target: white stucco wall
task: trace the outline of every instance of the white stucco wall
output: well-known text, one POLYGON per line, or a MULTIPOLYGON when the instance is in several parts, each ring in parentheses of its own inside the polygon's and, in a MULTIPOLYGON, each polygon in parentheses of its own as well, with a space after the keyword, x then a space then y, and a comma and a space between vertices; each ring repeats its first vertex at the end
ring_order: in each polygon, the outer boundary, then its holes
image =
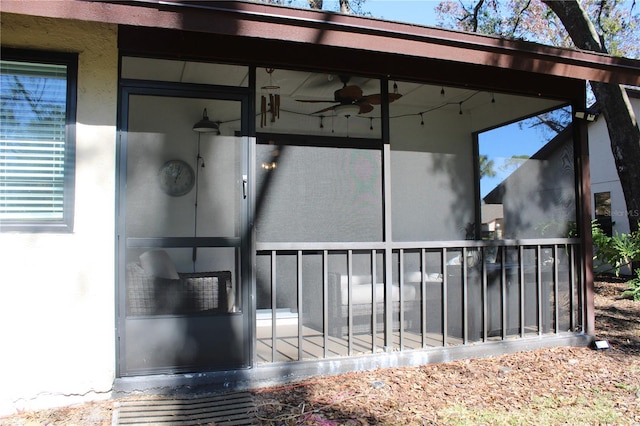
POLYGON ((117 95, 117 26, 2 14, 2 45, 10 47, 79 52, 79 68, 76 143, 77 154, 76 161, 75 220, 74 233, 60 234, 0 233, 0 267, 1 271, 0 302, 0 364, 3 369, 0 390, 0 415, 19 410, 67 404, 77 401, 108 397, 113 383, 115 370, 114 243, 115 158, 117 95))
MULTIPOLYGON (((626 210, 626 204, 617 172, 611 148, 606 122, 602 116, 599 120, 591 124, 588 129, 589 135, 590 170, 591 178, 591 188, 592 194, 603 192, 610 192, 611 196, 611 204, 613 227, 613 232, 624 233, 629 233, 629 221, 626 210)), ((637 119, 640 117, 640 92, 636 90, 634 96, 628 96, 637 119)), ((592 217, 595 217, 593 196, 592 198, 592 217)))

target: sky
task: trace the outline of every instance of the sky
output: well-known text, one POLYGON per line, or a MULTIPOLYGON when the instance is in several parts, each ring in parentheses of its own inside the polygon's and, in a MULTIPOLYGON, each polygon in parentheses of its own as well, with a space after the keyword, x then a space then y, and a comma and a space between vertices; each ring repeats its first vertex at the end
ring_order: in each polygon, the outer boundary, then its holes
POLYGON ((434 9, 441 2, 438 0, 367 0, 363 7, 363 9, 370 13, 373 17, 387 20, 431 26, 436 26, 436 16, 434 9))
MULTIPOLYGON (((441 0, 366 0, 363 6, 363 11, 370 13, 372 17, 399 22, 430 26, 436 26, 436 15, 434 10, 441 0)), ((324 9, 329 10, 339 10, 339 4, 338 0, 324 0, 324 9)), ((630 9, 634 0, 623 0, 623 8, 630 9)), ((637 0, 636 1, 635 11, 637 12, 638 8, 637 0)), ((509 0, 500 0, 504 2, 509 0)))
MULTIPOLYGON (((370 13, 372 17, 392 21, 431 26, 435 26, 436 22, 435 8, 440 2, 440 0, 366 0, 363 6, 363 11, 370 13)), ((338 0, 324 0, 324 10, 339 10, 339 5, 338 0)))

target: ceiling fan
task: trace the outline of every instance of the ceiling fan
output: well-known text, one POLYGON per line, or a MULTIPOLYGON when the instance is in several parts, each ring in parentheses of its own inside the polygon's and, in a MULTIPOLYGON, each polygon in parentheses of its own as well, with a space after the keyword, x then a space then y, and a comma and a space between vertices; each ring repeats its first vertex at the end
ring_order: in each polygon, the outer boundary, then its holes
MULTIPOLYGON (((348 85, 351 76, 341 75, 339 77, 343 84, 342 88, 335 91, 333 100, 298 100, 298 102, 317 103, 337 102, 337 104, 314 112, 311 114, 317 114, 329 111, 333 111, 342 106, 347 105, 354 105, 360 108, 357 114, 364 114, 373 110, 373 105, 377 105, 381 104, 382 100, 381 94, 364 95, 362 89, 356 85, 348 85)), ((393 102, 403 96, 397 92, 397 85, 394 84, 394 92, 388 94, 389 102, 393 102)))

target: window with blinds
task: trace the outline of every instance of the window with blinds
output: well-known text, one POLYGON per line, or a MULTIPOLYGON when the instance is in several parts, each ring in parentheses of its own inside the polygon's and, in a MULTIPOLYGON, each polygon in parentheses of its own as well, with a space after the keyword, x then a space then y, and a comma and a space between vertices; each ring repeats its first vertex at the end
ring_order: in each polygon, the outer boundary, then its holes
POLYGON ((71 95, 75 85, 76 55, 56 55, 3 49, 0 64, 0 226, 3 230, 70 230, 72 223, 74 140, 70 129, 75 119, 75 97, 71 95))

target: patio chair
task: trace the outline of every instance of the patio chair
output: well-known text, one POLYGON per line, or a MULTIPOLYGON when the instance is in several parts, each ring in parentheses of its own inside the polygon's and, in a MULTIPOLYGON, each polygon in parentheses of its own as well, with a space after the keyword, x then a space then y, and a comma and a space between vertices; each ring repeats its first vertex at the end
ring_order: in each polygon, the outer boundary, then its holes
POLYGON ((173 262, 166 252, 162 250, 155 250, 141 254, 139 262, 132 262, 127 265, 127 316, 182 315, 206 314, 231 312, 233 297, 229 297, 233 291, 230 271, 220 271, 189 273, 178 273, 175 269, 173 262))

